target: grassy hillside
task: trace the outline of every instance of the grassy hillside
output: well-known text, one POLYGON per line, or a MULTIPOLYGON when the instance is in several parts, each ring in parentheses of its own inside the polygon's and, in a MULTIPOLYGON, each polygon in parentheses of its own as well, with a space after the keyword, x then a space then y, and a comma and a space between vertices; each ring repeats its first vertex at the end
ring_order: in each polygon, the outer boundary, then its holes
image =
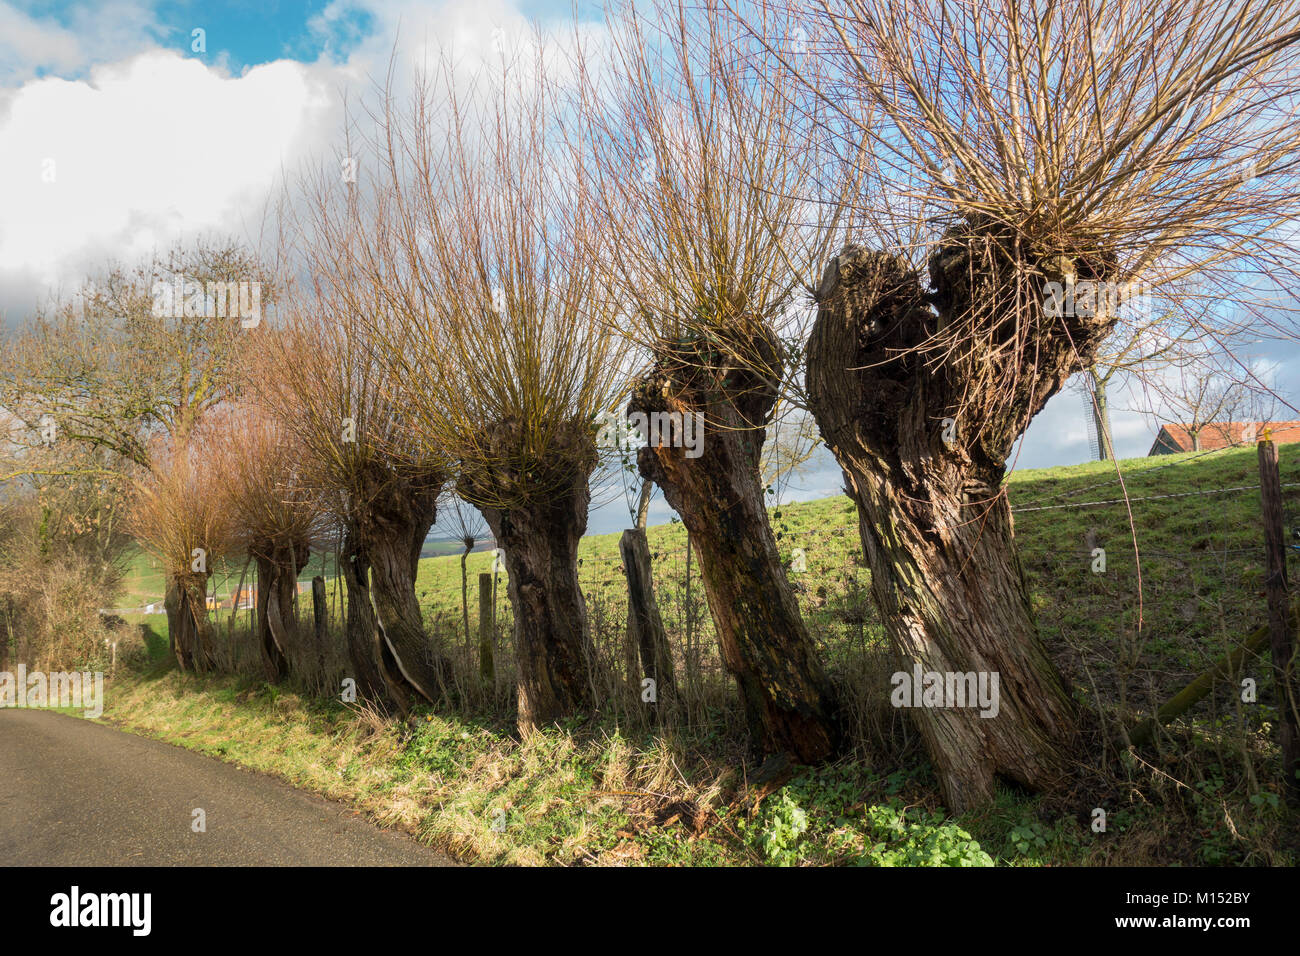
MULTIPOLYGON (((1044 638, 1070 677, 1091 694, 1113 686, 1117 661, 1125 661, 1126 675, 1157 697, 1177 688, 1216 659, 1233 641, 1263 622, 1262 554, 1256 452, 1247 448, 1123 461, 1119 463, 1102 462, 1012 473, 1005 485, 1014 511, 1018 546, 1044 638), (1105 551, 1105 572, 1094 572, 1089 536, 1105 551)), ((844 496, 771 508, 770 515, 787 566, 797 548, 803 550, 807 571, 791 574, 806 620, 832 666, 845 651, 880 638, 851 502, 844 496)), ((697 570, 688 576, 685 527, 676 522, 648 529, 660 608, 669 631, 706 644, 713 636, 697 570)), ((625 586, 616 533, 582 539, 580 574, 598 644, 617 646, 626 622, 625 586)), ((459 553, 422 559, 416 584, 429 627, 454 644, 461 641, 461 567, 459 553)), ((162 574, 146 554, 132 555, 122 606, 136 606, 162 599, 162 574)), ((1290 527, 1300 524, 1300 489, 1285 485, 1300 482, 1300 444, 1281 447, 1281 466, 1290 527)), ((479 549, 466 560, 471 629, 478 621, 478 574, 492 569, 493 553, 479 549)), ((238 585, 240 568, 222 563, 214 577, 218 594, 225 597, 238 585)), ((511 621, 504 570, 498 576, 497 619, 507 635, 511 621)), ((316 555, 301 577, 306 581, 332 559, 316 555)))
MULTIPOLYGON (((123 607, 139 607, 162 600, 165 586, 163 573, 157 559, 137 548, 131 548, 123 559, 123 586, 118 598, 118 604, 123 607)), ((243 564, 225 560, 218 560, 211 585, 222 600, 229 597, 239 585, 243 564)), ((299 575, 299 582, 306 582, 319 573, 331 579, 335 573, 333 555, 314 553, 308 564, 299 575)), ((442 539, 431 539, 425 543, 422 553, 424 559, 448 555, 459 555, 463 548, 460 542, 442 539)), ((243 586, 248 587, 254 578, 251 568, 243 586)))
MULTIPOLYGON (((682 682, 700 690, 669 727, 654 727, 632 706, 611 696, 597 715, 518 740, 510 718, 509 611, 500 575, 501 654, 497 686, 474 687, 476 640, 460 642, 460 562, 456 555, 423 560, 418 582, 429 626, 458 660, 459 683, 448 705, 401 722, 348 708, 297 685, 271 686, 256 676, 198 677, 168 671, 160 619, 151 619, 153 670, 121 672, 108 701, 107 716, 129 728, 280 775, 299 785, 354 803, 381 822, 405 827, 464 859, 503 863, 976 865, 1293 864, 1300 856, 1300 823, 1279 801, 1268 659, 1256 656, 1172 728, 1156 749, 1134 756, 1108 747, 1097 728, 1154 708, 1263 621, 1262 550, 1254 448, 1122 462, 1122 487, 1111 462, 1017 473, 1007 482, 1022 560, 1045 642, 1067 677, 1085 716, 1088 758, 1063 790, 1041 797, 1001 788, 992 807, 948 818, 922 747, 887 701, 887 662, 850 502, 842 497, 772 509, 782 554, 804 549, 808 571, 792 574, 807 621, 839 688, 854 747, 833 765, 804 771, 776 788, 755 788, 731 688, 720 667, 696 571, 688 586, 684 529, 677 523, 649 529, 658 596, 682 682), (1244 705, 1235 690, 1241 675, 1259 680, 1259 701, 1244 705), (1107 809, 1108 830, 1098 834, 1090 826, 1094 807, 1107 809), (1105 551, 1105 570, 1095 572, 1089 538, 1105 551)), ((597 648, 618 669, 627 614, 616 534, 584 539, 581 573, 597 648)), ((469 555, 471 621, 477 623, 477 574, 491 567, 491 553, 469 555)), ((1283 484, 1300 484, 1300 444, 1282 447, 1283 484)), ((1298 488, 1286 486, 1288 531, 1300 518, 1298 488)))
MULTIPOLYGON (((1007 479, 1019 550, 1045 640, 1081 684, 1111 681, 1115 652, 1122 645, 1140 656, 1154 656, 1141 671, 1159 689, 1179 685, 1220 655, 1225 645, 1264 622, 1259 491, 1251 486, 1258 484, 1256 450, 1240 449, 1119 461, 1122 484, 1112 461, 1016 472, 1007 479), (1105 553, 1105 572, 1095 573, 1088 540, 1090 530, 1105 553)), ((772 523, 787 566, 796 547, 804 550, 807 572, 792 574, 808 624, 831 655, 846 640, 870 640, 875 618, 853 505, 845 496, 771 509, 772 523)), ((686 532, 679 522, 648 529, 661 611, 670 630, 683 628, 689 612, 707 635, 711 628, 697 578, 692 582, 691 605, 686 605, 686 532)), ((586 537, 582 543, 580 576, 596 628, 621 629, 626 616, 625 588, 616 534, 586 537)), ((452 630, 460 626, 461 576, 458 556, 423 560, 417 584, 430 624, 452 630)), ((491 569, 491 553, 475 553, 468 558, 471 621, 477 621, 477 574, 491 569)), ((1282 482, 1300 484, 1300 444, 1281 446, 1282 482)), ((1283 488, 1288 504, 1288 529, 1300 523, 1300 488, 1283 488)), ((508 621, 504 572, 500 578, 499 613, 508 621)))

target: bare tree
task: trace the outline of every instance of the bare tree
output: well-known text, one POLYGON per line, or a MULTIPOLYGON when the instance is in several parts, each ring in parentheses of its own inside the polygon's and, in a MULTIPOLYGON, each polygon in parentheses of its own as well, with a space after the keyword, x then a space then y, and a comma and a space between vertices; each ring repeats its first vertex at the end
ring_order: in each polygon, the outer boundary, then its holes
MULTIPOLYGON (((372 268, 381 238, 366 228, 378 215, 367 199, 382 209, 386 195, 368 196, 351 170, 358 153, 349 137, 343 162, 325 163, 305 171, 281 205, 282 238, 298 277, 286 297, 284 331, 267 342, 265 371, 254 378, 259 401, 305 449, 308 474, 333 518, 338 539, 338 562, 346 597, 345 639, 353 678, 363 696, 407 711, 414 695, 436 703, 444 692, 447 661, 425 628, 415 584, 422 549, 450 474, 450 462, 442 452, 418 440, 404 406, 392 400, 388 368, 376 358, 372 329, 400 321, 392 282, 372 268)), ((439 382, 425 378, 421 386, 436 391, 439 382)))
POLYGON ((837 206, 799 201, 792 187, 808 173, 807 152, 789 133, 794 73, 779 66, 760 83, 755 44, 712 4, 697 12, 671 0, 656 5, 653 23, 629 9, 610 19, 610 42, 589 54, 583 70, 590 80, 584 102, 592 142, 581 143, 600 179, 602 254, 619 291, 618 328, 648 360, 637 381, 628 412, 684 425, 680 435, 651 434, 638 456, 641 474, 658 485, 691 534, 726 666, 737 682, 753 744, 762 753, 788 752, 809 763, 833 754, 838 735, 830 687, 779 557, 765 504, 762 470, 764 444, 775 408, 797 380, 801 282, 809 281, 835 234, 837 206), (699 448, 687 447, 687 428, 695 423, 699 448))
MULTIPOLYGON (((257 572, 256 627, 268 678, 274 682, 284 678, 301 650, 296 611, 297 578, 308 562, 313 546, 319 544, 322 528, 321 500, 309 480, 304 450, 273 416, 253 406, 226 408, 215 414, 207 437, 218 496, 228 506, 232 548, 244 551, 255 564, 257 572)), ((315 648, 317 659, 323 659, 323 649, 315 648)))
POLYGON ((129 529, 143 548, 160 560, 166 579, 165 606, 172 646, 181 670, 206 672, 215 666, 214 638, 208 612, 207 587, 216 559, 230 551, 233 529, 210 447, 206 423, 199 423, 183 437, 154 440, 148 449, 150 468, 137 482, 128 522, 129 529))
MULTIPOLYGON (((93 475, 112 481, 152 468, 151 449, 158 445, 171 456, 190 446, 188 437, 211 411, 229 399, 237 387, 232 367, 260 332, 277 293, 265 263, 241 244, 229 239, 180 244, 136 267, 113 266, 86 282, 69 300, 60 302, 5 340, 0 368, 0 407, 26 425, 26 434, 82 448, 85 454, 62 457, 57 465, 42 457, 18 461, 4 477, 93 475)), ((169 634, 184 667, 208 665, 205 624, 194 631, 190 618, 206 620, 206 605, 192 613, 169 614, 169 623, 184 630, 169 634)), ((168 577, 167 607, 183 604, 195 594, 193 576, 176 569, 168 577)), ((174 472, 146 474, 142 480, 160 496, 149 517, 156 523, 171 480, 181 480, 174 472)), ((149 530, 156 540, 163 530, 154 524, 149 530)))
POLYGON ((339 565, 346 588, 346 640, 353 676, 362 695, 407 710, 414 694, 434 702, 441 698, 445 662, 425 631, 415 585, 420 554, 448 474, 446 459, 417 447, 401 409, 387 398, 384 370, 375 361, 361 321, 379 321, 387 306, 382 290, 351 268, 352 244, 359 241, 349 217, 346 194, 340 200, 330 179, 322 176, 306 188, 316 203, 308 205, 302 222, 289 222, 310 277, 308 289, 294 289, 283 332, 267 337, 265 373, 255 377, 260 402, 305 451, 307 478, 317 489, 340 534, 339 565))
POLYGON ((274 303, 275 289, 266 266, 252 253, 231 239, 175 246, 139 267, 114 266, 87 281, 71 298, 55 304, 5 340, 0 371, 0 405, 39 435, 52 424, 59 439, 107 450, 126 461, 147 468, 150 437, 159 434, 184 436, 212 409, 231 396, 233 364, 274 303))
MULTIPOLYGON (((1201 451, 1203 438, 1207 433, 1231 445, 1243 440, 1241 431, 1230 427, 1235 423, 1246 425, 1265 423, 1272 419, 1276 411, 1276 399, 1271 390, 1253 371, 1239 369, 1232 355, 1210 350, 1182 353, 1165 373, 1145 380, 1144 398, 1153 406, 1147 410, 1160 423, 1185 427, 1193 451, 1201 451)), ((1243 350, 1239 347, 1235 351, 1239 356, 1243 350)))
POLYGON ((393 297, 403 320, 368 327, 376 354, 389 373, 390 397, 410 414, 416 435, 457 462, 457 493, 480 510, 505 554, 515 624, 519 726, 526 731, 593 705, 598 665, 577 574, 578 542, 586 528, 591 475, 598 462, 594 419, 618 394, 622 344, 609 330, 610 296, 585 234, 595 227, 583 171, 564 152, 549 77, 549 51, 542 37, 504 40, 501 54, 468 80, 447 53, 419 77, 409 109, 386 98, 377 148, 375 219, 367 228, 374 252, 364 266, 393 297))
MULTIPOLYGON (((903 673, 1000 674, 1000 710, 993 720, 968 707, 922 707, 914 712, 949 805, 959 810, 989 801, 999 774, 1029 787, 1049 787, 1066 773, 1077 732, 1074 702, 1038 635, 1013 535, 1003 479, 1009 452, 1031 419, 1070 376, 1092 365, 1119 319, 1116 304, 1136 282, 1165 297, 1189 274, 1214 276, 1220 297, 1251 305, 1251 283, 1294 284, 1297 205, 1295 104, 1300 90, 1295 57, 1300 8, 1252 0, 1227 6, 1202 0, 1155 5, 1115 0, 1040 3, 849 0, 836 4, 795 1, 781 6, 806 25, 818 62, 836 75, 831 85, 811 77, 810 95, 833 106, 833 119, 817 125, 817 136, 868 145, 873 183, 855 204, 865 235, 884 248, 847 247, 829 263, 817 292, 819 315, 809 343, 807 383, 812 408, 857 502, 874 595, 903 673), (1101 292, 1085 307, 1061 308, 1072 292, 1101 292)), ((769 39, 768 52, 782 64, 789 59, 769 39)))
POLYGON ((1080 388, 1085 400, 1085 413, 1090 416, 1097 441, 1097 453, 1100 460, 1113 460, 1115 453, 1110 412, 1113 386, 1121 382, 1144 382, 1154 380, 1163 369, 1178 362, 1188 349, 1195 347, 1200 336, 1191 326, 1175 328, 1170 316, 1163 313, 1154 315, 1143 299, 1144 307, 1131 310, 1136 315, 1125 317, 1123 306, 1115 329, 1100 349, 1091 365, 1084 371, 1080 388))

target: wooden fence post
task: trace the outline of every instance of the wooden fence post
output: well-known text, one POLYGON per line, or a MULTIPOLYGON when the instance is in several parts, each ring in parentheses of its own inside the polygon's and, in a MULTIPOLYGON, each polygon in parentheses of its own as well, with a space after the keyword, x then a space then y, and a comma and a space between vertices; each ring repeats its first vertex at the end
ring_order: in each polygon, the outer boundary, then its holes
POLYGON ((317 575, 312 578, 313 622, 316 646, 322 669, 322 681, 325 676, 328 615, 328 603, 326 585, 323 576, 317 575))
POLYGON ((480 606, 479 625, 480 676, 486 682, 494 682, 494 672, 493 635, 495 630, 494 583, 494 575, 483 571, 479 576, 479 602, 480 606))
POLYGON ((685 602, 686 660, 685 665, 688 694, 693 692, 698 674, 699 659, 693 640, 693 608, 691 580, 692 550, 691 536, 688 528, 686 535, 686 555, 685 578, 686 593, 685 602))
POLYGON ((1289 622, 1290 600, 1285 561, 1286 552, 1281 485, 1277 448, 1266 430, 1258 445, 1258 453, 1266 558, 1265 588, 1267 597, 1269 634, 1278 711, 1278 737, 1282 758, 1284 788, 1289 802, 1300 805, 1300 722, 1297 718, 1297 706, 1300 701, 1300 677, 1295 666, 1295 648, 1289 622))
POLYGON ((633 528, 624 531, 620 539, 620 551, 628 581, 630 620, 633 624, 640 654, 642 677, 654 680, 656 702, 668 700, 675 691, 675 681, 673 664, 666 634, 654 595, 651 560, 645 529, 633 528))

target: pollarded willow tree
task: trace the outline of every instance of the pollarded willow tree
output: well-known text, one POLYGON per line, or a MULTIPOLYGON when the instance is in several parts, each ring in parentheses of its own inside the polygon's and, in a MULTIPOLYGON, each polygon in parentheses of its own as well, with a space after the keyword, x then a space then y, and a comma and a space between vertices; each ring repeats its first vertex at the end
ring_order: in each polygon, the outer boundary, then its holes
POLYGON ((754 749, 814 762, 834 753, 838 734, 830 686, 782 565, 766 508, 762 450, 778 404, 798 383, 802 289, 809 289, 837 233, 838 205, 801 202, 799 191, 810 171, 808 149, 796 134, 796 74, 761 57, 762 48, 710 3, 700 10, 667 0, 655 7, 653 21, 629 9, 609 18, 609 40, 586 51, 583 111, 593 135, 576 143, 599 179, 601 257, 619 294, 618 329, 648 361, 636 384, 628 410, 648 415, 649 443, 638 452, 641 475, 657 484, 690 531, 726 667, 737 683, 754 749))
MULTIPOLYGON (((220 409, 212 417, 208 432, 209 464, 219 487, 218 498, 227 504, 231 547, 245 553, 256 567, 257 584, 256 605, 257 634, 267 676, 272 682, 284 679, 294 665, 302 666, 303 650, 297 622, 296 603, 298 575, 308 563, 312 549, 321 543, 323 514, 320 497, 310 481, 305 451, 272 415, 261 409, 247 405, 220 409)), ((316 659, 323 659, 323 648, 314 648, 316 659)))
POLYGON ((339 565, 346 589, 346 647, 359 694, 367 699, 385 701, 405 712, 415 694, 433 703, 441 699, 445 683, 445 658, 425 630, 415 585, 420 551, 437 514, 437 503, 449 473, 443 456, 425 453, 414 443, 403 410, 386 399, 385 371, 377 364, 362 322, 371 323, 388 308, 382 289, 351 266, 361 234, 354 228, 353 205, 346 194, 340 199, 327 175, 309 180, 302 218, 289 221, 309 277, 309 289, 293 291, 286 302, 284 329, 266 337, 266 359, 254 384, 263 406, 304 451, 304 480, 315 489, 339 536, 339 565))
MULTIPOLYGON (((1015 546, 1003 477, 1017 437, 1070 376, 1088 367, 1121 321, 1138 286, 1164 307, 1190 274, 1215 276, 1215 295, 1248 311, 1256 304, 1258 287, 1296 288, 1298 46, 1300 7, 1254 0, 1233 4, 1188 0, 1159 4, 1106 0, 1037 3, 846 0, 841 4, 795 4, 817 58, 835 71, 835 83, 813 77, 809 93, 836 108, 820 135, 869 144, 869 168, 880 177, 858 208, 882 249, 849 246, 830 261, 818 289, 819 313, 809 344, 807 382, 812 409, 856 499, 875 599, 903 672, 998 673, 1001 706, 993 718, 948 702, 914 711, 949 806, 958 811, 990 800, 998 776, 1035 788, 1050 786, 1066 773, 1079 726, 1072 697, 1041 641, 1015 546)), ((1260 329, 1280 322, 1254 309, 1260 329)), ((1221 309, 1206 321, 1237 322, 1221 309)))
POLYGON ((232 543, 230 512, 211 450, 207 423, 199 423, 182 438, 157 439, 147 447, 150 468, 137 479, 127 518, 128 529, 143 549, 159 560, 166 580, 165 608, 173 652, 182 671, 209 672, 216 664, 213 629, 208 615, 207 586, 216 560, 227 553, 232 543))
POLYGON ((591 707, 601 679, 577 572, 579 541, 587 526, 591 474, 598 464, 596 418, 618 395, 623 367, 620 339, 609 330, 610 294, 586 233, 597 227, 583 171, 564 148, 549 77, 555 41, 540 35, 506 39, 476 74, 457 73, 449 53, 418 78, 409 108, 399 109, 389 91, 376 152, 382 169, 374 189, 391 197, 370 232, 385 249, 387 261, 374 266, 385 288, 401 290, 403 321, 373 326, 369 333, 394 388, 389 397, 407 411, 430 448, 443 450, 457 462, 457 493, 480 509, 505 557, 514 621, 519 725, 524 731, 591 707))
MULTIPOLYGON (((449 475, 447 457, 416 442, 405 410, 388 399, 387 371, 376 359, 369 329, 394 321, 393 288, 372 266, 383 240, 365 228, 374 219, 355 176, 328 165, 304 172, 296 196, 282 208, 283 231, 303 279, 292 288, 282 332, 268 343, 266 364, 255 385, 264 407, 273 412, 307 452, 307 475, 333 519, 346 601, 345 641, 357 688, 366 699, 383 700, 405 712, 415 694, 433 703, 441 699, 446 683, 446 658, 425 629, 415 584, 423 543, 437 516, 437 505, 449 475)), ((371 196, 382 209, 385 195, 371 196)))

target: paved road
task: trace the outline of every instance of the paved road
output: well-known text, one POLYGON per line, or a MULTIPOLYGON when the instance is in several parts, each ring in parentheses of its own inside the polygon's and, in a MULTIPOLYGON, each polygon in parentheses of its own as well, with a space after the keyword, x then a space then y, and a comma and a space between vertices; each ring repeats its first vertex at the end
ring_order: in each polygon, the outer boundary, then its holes
POLYGON ((188 866, 192 865, 411 866, 450 865, 451 861, 403 834, 377 829, 345 807, 292 788, 269 777, 167 744, 121 732, 101 724, 47 711, 0 708, 0 865, 113 866, 117 865, 188 866), (192 831, 193 809, 206 812, 206 833, 192 831))

